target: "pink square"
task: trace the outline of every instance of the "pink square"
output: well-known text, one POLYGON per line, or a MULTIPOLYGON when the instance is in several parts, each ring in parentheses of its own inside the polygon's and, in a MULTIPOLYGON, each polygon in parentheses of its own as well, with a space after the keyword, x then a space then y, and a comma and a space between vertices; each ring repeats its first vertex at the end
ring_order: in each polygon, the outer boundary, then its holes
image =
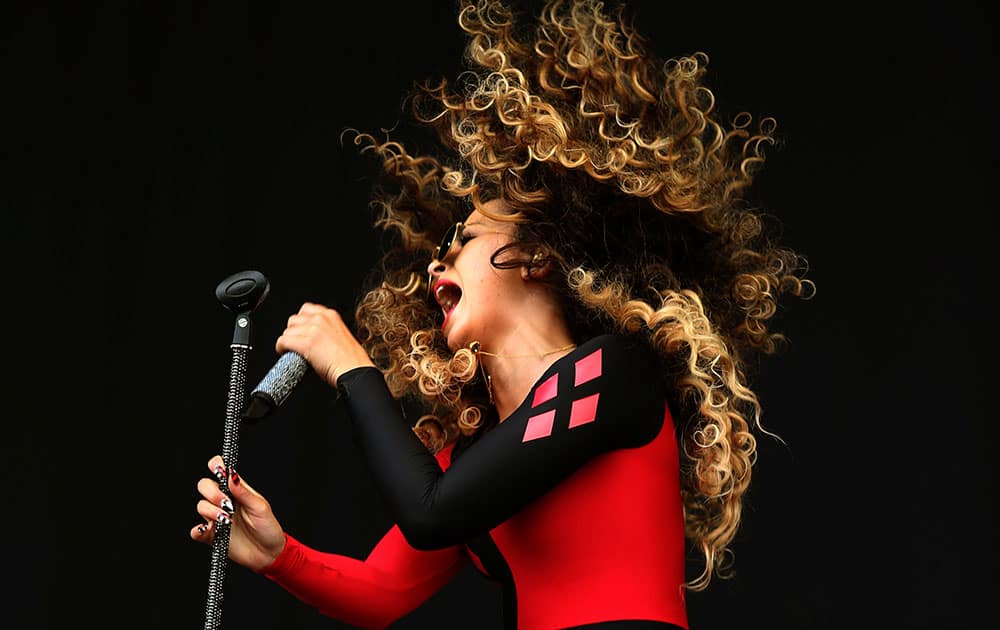
POLYGON ((529 418, 523 437, 522 442, 526 442, 551 435, 555 414, 555 409, 542 413, 529 418))
POLYGON ((558 374, 557 372, 536 388, 532 404, 533 408, 556 396, 558 389, 558 374))
POLYGON ((578 426, 592 422, 596 419, 596 415, 599 393, 598 393, 573 401, 571 411, 569 423, 569 428, 574 428, 578 426))
POLYGON ((601 376, 602 371, 602 351, 600 348, 575 363, 575 378, 574 387, 601 376))

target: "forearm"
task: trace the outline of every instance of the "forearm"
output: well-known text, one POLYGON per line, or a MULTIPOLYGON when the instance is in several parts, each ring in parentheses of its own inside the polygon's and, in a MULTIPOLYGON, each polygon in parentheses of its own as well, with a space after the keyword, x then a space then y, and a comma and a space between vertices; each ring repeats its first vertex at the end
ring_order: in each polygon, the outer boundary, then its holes
POLYGON ((411 544, 420 549, 430 549, 448 545, 428 544, 427 538, 440 530, 443 519, 439 511, 435 511, 434 500, 431 492, 442 475, 441 465, 406 424, 398 404, 389 393, 381 373, 375 368, 359 368, 346 373, 340 377, 338 386, 345 401, 352 424, 352 433, 355 442, 364 454, 377 486, 380 490, 392 516, 411 544))
POLYGON ((448 582, 463 565, 465 557, 456 547, 432 552, 418 551, 408 546, 397 528, 392 528, 365 561, 345 556, 317 551, 288 536, 284 551, 263 574, 302 601, 325 615, 359 627, 368 628, 383 628, 413 610, 448 582))

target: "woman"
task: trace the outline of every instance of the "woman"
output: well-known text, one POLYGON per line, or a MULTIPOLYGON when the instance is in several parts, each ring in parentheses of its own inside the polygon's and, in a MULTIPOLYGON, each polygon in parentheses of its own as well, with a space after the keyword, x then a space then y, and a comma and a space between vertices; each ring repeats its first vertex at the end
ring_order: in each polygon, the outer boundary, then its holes
POLYGON ((382 199, 378 225, 395 236, 378 277, 357 307, 357 335, 329 307, 305 303, 276 342, 277 352, 296 351, 341 394, 358 443, 396 523, 364 561, 312 550, 282 530, 267 502, 215 456, 208 465, 218 478, 199 481, 201 523, 191 537, 209 544, 217 527, 231 527, 230 558, 276 582, 323 613, 362 627, 384 627, 421 604, 469 561, 505 586, 505 623, 518 628, 613 627, 688 627, 683 590, 704 588, 724 571, 754 462, 760 405, 747 383, 746 366, 753 353, 774 351, 781 337, 767 326, 783 294, 803 295, 811 287, 794 252, 773 244, 759 215, 747 209, 740 195, 750 184, 774 129, 770 120, 753 129, 746 114, 727 127, 713 110, 713 94, 701 84, 706 60, 702 54, 659 64, 635 32, 603 14, 600 2, 547 2, 531 41, 521 41, 511 13, 497 2, 462 2, 458 23, 469 36, 467 55, 474 70, 456 90, 446 82, 425 85, 415 102, 417 118, 437 130, 443 150, 440 156, 410 156, 400 144, 357 133, 355 143, 379 156, 399 190, 382 199), (401 416, 400 399, 419 401, 427 413, 409 428, 401 416), (698 549, 705 564, 700 575, 685 577, 685 543, 698 549), (218 488, 228 474, 231 498, 218 488))

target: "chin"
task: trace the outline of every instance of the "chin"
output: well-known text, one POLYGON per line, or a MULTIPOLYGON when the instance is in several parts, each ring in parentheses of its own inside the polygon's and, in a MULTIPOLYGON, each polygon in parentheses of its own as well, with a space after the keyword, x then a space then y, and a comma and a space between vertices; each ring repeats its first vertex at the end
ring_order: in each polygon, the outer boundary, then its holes
POLYGON ((448 347, 453 353, 460 348, 468 345, 467 343, 463 343, 461 334, 455 330, 453 325, 445 334, 448 347))
POLYGON ((444 334, 449 348, 453 353, 459 349, 465 347, 467 348, 471 342, 478 338, 464 326, 462 320, 450 321, 444 334))

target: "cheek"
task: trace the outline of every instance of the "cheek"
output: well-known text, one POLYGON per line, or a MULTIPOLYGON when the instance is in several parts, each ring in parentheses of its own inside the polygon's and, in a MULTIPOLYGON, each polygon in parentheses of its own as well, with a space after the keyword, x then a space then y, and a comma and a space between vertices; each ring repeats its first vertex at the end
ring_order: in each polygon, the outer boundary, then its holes
POLYGON ((477 312, 483 317, 495 320, 506 315, 516 306, 520 288, 515 280, 513 272, 505 270, 497 274, 490 274, 479 281, 474 289, 474 296, 477 312))
POLYGON ((496 269, 491 266, 489 252, 493 252, 502 245, 501 241, 489 242, 482 236, 482 243, 478 237, 473 241, 471 246, 460 256, 455 266, 462 284, 463 300, 468 302, 467 307, 475 310, 478 316, 488 316, 491 309, 505 307, 517 293, 521 275, 518 270, 496 269))
POLYGON ((499 302, 510 295, 511 290, 509 272, 496 270, 489 268, 482 271, 474 276, 469 284, 471 292, 474 296, 476 301, 482 303, 494 303, 499 302))

